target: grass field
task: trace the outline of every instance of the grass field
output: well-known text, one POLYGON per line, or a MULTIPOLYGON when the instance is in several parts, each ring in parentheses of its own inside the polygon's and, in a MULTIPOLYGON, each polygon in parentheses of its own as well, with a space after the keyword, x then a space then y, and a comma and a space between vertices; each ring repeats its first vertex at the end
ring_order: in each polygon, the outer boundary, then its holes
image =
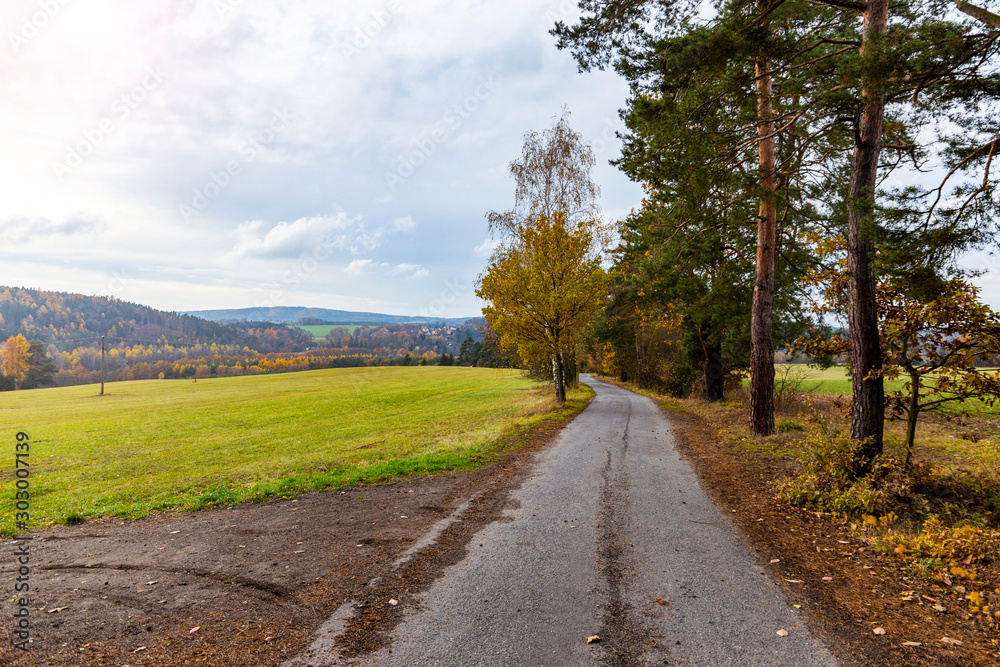
MULTIPOLYGON (((548 390, 518 375, 498 376, 493 369, 423 367, 375 367, 212 379, 122 382, 109 384, 103 398, 95 385, 1 393, 0 404, 8 447, 0 477, 3 498, 14 498, 14 433, 25 430, 30 436, 31 522, 33 526, 101 515, 135 518, 166 507, 193 508, 388 479, 394 476, 467 466, 496 455, 498 437, 516 425, 529 425, 546 419, 554 405, 548 390)), ((13 501, 0 509, 0 529, 10 535, 13 524, 13 501)), ((574 396, 578 408, 583 401, 583 388, 574 396)))
MULTIPOLYGON (((775 364, 776 387, 780 387, 783 381, 796 388, 797 392, 852 396, 852 387, 848 367, 840 365, 821 370, 804 364, 775 364)), ((1000 416, 1000 406, 991 407, 977 399, 971 399, 964 402, 955 402, 944 405, 945 412, 963 412, 979 414, 987 416, 1000 416)), ((901 390, 905 383, 905 375, 893 380, 885 381, 885 391, 901 390)))
POLYGON ((323 341, 331 329, 337 327, 343 327, 348 329, 352 335, 361 325, 300 325, 295 327, 307 332, 317 341, 323 341))

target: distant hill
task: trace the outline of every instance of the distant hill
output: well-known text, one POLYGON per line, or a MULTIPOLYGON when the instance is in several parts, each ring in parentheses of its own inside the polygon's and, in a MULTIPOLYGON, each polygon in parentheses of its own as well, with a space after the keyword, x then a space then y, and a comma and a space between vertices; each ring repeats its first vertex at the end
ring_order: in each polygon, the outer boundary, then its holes
POLYGON ((461 325, 479 316, 455 318, 416 316, 403 316, 366 312, 359 312, 320 308, 298 307, 253 308, 183 311, 184 314, 215 322, 226 323, 245 321, 270 322, 284 324, 300 323, 323 324, 364 324, 375 325, 416 323, 420 324, 443 323, 451 325, 461 325))
POLYGON ((304 349, 313 342, 299 330, 268 322, 243 322, 228 326, 189 315, 157 310, 153 308, 108 297, 0 286, 0 343, 10 335, 22 334, 29 338, 56 345, 60 350, 71 351, 80 347, 99 347, 103 335, 109 348, 139 345, 150 346, 232 345, 266 352, 304 349))

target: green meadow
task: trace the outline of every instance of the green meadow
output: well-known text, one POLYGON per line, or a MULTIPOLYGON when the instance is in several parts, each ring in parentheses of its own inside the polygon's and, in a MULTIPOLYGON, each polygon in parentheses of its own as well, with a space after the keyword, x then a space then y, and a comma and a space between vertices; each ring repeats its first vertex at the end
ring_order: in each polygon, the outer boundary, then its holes
POLYGON ((583 406, 590 390, 580 388, 566 407, 557 411, 549 390, 517 374, 498 375, 494 369, 446 367, 373 367, 197 380, 152 380, 108 384, 104 397, 94 385, 0 393, 0 407, 8 452, 0 457, 0 485, 6 506, 0 512, 0 532, 12 534, 13 516, 15 434, 22 430, 30 435, 31 526, 75 521, 102 515, 135 518, 166 508, 191 509, 361 483, 375 483, 400 476, 467 467, 494 457, 533 425, 583 406))
POLYGON ((323 341, 331 329, 336 327, 339 328, 343 327, 349 330, 352 335, 361 325, 298 325, 294 328, 297 328, 307 332, 317 341, 323 341))
MULTIPOLYGON (((848 366, 839 365, 824 369, 812 367, 805 364, 775 364, 776 387, 780 387, 783 381, 796 388, 797 392, 848 396, 852 395, 852 385, 848 366)), ((992 408, 977 399, 946 404, 945 411, 965 412, 988 415, 1000 415, 1000 407, 992 408)), ((894 391, 902 389, 905 383, 905 376, 901 375, 898 379, 885 381, 885 391, 894 391)))

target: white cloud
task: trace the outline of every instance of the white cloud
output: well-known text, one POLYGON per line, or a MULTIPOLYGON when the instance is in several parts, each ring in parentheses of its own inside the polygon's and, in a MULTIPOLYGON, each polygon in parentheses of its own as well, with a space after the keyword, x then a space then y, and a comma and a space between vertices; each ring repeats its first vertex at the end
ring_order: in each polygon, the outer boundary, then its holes
POLYGON ((400 232, 411 231, 416 228, 416 224, 411 216, 406 216, 404 217, 396 218, 393 222, 393 229, 400 232))
POLYGON ((344 270, 345 273, 355 276, 364 276, 373 265, 373 260, 369 259, 357 259, 351 261, 349 265, 344 270))
POLYGON ((300 218, 292 222, 282 221, 264 231, 267 223, 257 220, 241 223, 232 234, 238 238, 230 254, 236 258, 250 257, 266 259, 295 258, 307 254, 313 254, 324 249, 350 247, 353 252, 355 248, 373 249, 379 245, 381 232, 369 233, 364 230, 360 218, 350 218, 341 211, 336 216, 300 218))
POLYGON ((49 237, 85 235, 93 236, 105 230, 107 225, 104 221, 83 216, 69 217, 59 222, 46 218, 13 218, 0 222, 0 242, 10 244, 19 243, 43 237, 49 237))
POLYGON ((499 241, 491 238, 487 238, 478 246, 473 249, 473 251, 477 256, 485 259, 490 257, 495 249, 500 245, 499 241))
POLYGON ((404 263, 396 265, 390 272, 390 275, 397 276, 403 276, 409 279, 427 277, 430 271, 418 264, 408 264, 404 263))

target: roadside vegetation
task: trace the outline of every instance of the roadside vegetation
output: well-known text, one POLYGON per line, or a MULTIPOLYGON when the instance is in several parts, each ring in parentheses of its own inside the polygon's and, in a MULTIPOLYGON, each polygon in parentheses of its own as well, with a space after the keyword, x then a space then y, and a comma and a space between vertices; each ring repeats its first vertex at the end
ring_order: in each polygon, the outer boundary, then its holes
MULTIPOLYGON (((820 520, 817 534, 840 533, 859 545, 869 560, 880 558, 899 593, 895 613, 915 621, 928 614, 955 625, 949 638, 994 647, 1000 644, 1000 409, 975 400, 951 404, 922 418, 909 462, 905 414, 885 422, 885 450, 873 463, 873 474, 861 477, 851 474, 856 445, 850 436, 850 381, 843 366, 821 370, 801 364, 776 365, 776 434, 766 437, 755 436, 745 418, 750 390, 739 382, 729 388, 727 400, 710 402, 700 397, 678 398, 643 389, 672 408, 694 412, 705 420, 730 453, 751 468, 776 471, 768 483, 770 502, 807 511, 820 520)), ((842 566, 848 570, 856 564, 846 557, 842 566)))
MULTIPOLYGON (((465 368, 399 367, 337 369, 267 376, 206 379, 196 381, 150 381, 117 383, 102 397, 92 386, 3 393, 0 405, 32 439, 32 526, 78 522, 101 515, 132 519, 165 509, 190 510, 359 484, 386 482, 401 476, 472 467, 494 459, 526 438, 534 427, 582 409, 591 394, 588 388, 573 390, 565 407, 557 408, 554 398, 518 372, 465 368)), ((14 469, 0 469, 0 486, 13 490, 14 469)), ((3 535, 14 535, 11 512, 0 514, 3 535)))

